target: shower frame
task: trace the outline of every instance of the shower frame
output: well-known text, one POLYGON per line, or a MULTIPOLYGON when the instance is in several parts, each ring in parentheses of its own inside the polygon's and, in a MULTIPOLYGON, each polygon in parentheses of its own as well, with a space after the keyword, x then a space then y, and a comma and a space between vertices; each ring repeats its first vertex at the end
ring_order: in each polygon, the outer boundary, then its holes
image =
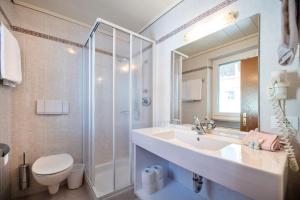
MULTIPOLYGON (((84 98, 88 98, 88 101, 95 98, 95 77, 93 76, 95 71, 95 33, 99 27, 103 24, 111 27, 113 31, 112 37, 113 37, 112 61, 113 73, 113 81, 112 90, 115 91, 116 63, 116 30, 129 34, 129 85, 129 150, 130 172, 130 185, 122 189, 116 190, 116 179, 115 175, 116 171, 115 166, 116 159, 115 150, 115 137, 116 133, 115 128, 115 95, 112 95, 112 101, 113 109, 112 107, 113 123, 112 121, 113 153, 112 159, 113 167, 113 192, 103 196, 98 196, 95 190, 94 192, 96 198, 109 196, 117 192, 119 192, 129 187, 132 187, 134 178, 133 167, 133 152, 131 134, 133 118, 132 111, 132 87, 133 43, 133 36, 140 39, 151 43, 152 49, 152 125, 154 125, 156 116, 155 111, 155 100, 156 82, 155 78, 156 76, 155 53, 155 41, 120 26, 107 21, 100 18, 97 18, 94 25, 89 33, 88 38, 85 43, 83 49, 88 45, 88 90, 90 91, 88 97, 84 97, 86 95, 83 95, 83 102, 84 102, 84 98)), ((95 104, 93 100, 92 103, 89 103, 88 110, 85 110, 83 105, 83 113, 88 112, 88 118, 86 123, 89 123, 88 128, 88 145, 91 145, 86 148, 84 141, 83 143, 83 159, 85 166, 85 178, 87 181, 90 188, 93 188, 95 181, 95 130, 94 120, 95 104), (84 150, 88 150, 88 155, 85 154, 84 150), (88 163, 85 163, 86 159, 86 156, 90 157, 87 159, 88 163)), ((85 63, 83 61, 83 75, 84 73, 85 63)), ((85 119, 83 116, 83 125, 85 119)), ((83 133, 85 132, 84 127, 83 128, 83 133)), ((84 135, 83 136, 83 140, 85 140, 84 135)), ((84 76, 83 81, 85 81, 84 76)))

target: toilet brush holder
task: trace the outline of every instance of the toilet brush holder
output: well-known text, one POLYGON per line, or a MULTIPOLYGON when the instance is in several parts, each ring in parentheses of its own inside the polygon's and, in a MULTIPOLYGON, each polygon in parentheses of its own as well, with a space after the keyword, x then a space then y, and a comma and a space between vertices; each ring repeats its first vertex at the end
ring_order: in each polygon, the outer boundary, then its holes
POLYGON ((30 168, 29 164, 26 164, 25 161, 25 153, 23 153, 23 164, 19 165, 19 188, 20 190, 24 190, 28 188, 29 188, 30 184, 30 168))

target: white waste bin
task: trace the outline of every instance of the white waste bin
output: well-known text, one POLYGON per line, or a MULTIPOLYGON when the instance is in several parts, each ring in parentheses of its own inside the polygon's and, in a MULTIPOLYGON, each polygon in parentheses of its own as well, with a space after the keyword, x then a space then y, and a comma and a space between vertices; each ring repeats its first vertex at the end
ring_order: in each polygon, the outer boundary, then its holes
POLYGON ((74 189, 78 188, 82 185, 83 179, 84 168, 84 164, 80 164, 82 163, 78 164, 74 164, 70 174, 67 179, 68 184, 68 188, 70 189, 74 189))

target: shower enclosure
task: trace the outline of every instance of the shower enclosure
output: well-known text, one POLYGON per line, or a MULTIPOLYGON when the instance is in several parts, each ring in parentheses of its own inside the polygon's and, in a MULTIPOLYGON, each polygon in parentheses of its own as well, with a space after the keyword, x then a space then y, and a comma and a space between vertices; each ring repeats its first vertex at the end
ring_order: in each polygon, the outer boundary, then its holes
POLYGON ((131 129, 138 128, 151 127, 153 120, 153 106, 152 102, 153 86, 153 70, 154 42, 149 39, 101 19, 97 19, 95 24, 83 49, 84 62, 83 69, 83 111, 84 115, 83 120, 83 149, 86 177, 88 182, 92 187, 97 197, 105 197, 116 191, 126 189, 132 185, 132 160, 131 129))

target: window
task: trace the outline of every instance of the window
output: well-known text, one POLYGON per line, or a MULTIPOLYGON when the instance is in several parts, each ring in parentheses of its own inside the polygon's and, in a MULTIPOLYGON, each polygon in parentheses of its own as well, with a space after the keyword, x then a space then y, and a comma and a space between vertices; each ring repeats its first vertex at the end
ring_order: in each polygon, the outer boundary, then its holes
POLYGON ((230 63, 220 64, 218 68, 218 113, 235 113, 239 114, 240 112, 240 100, 241 102, 240 95, 240 61, 236 61, 230 63))
POLYGON ((223 121, 238 122, 240 121, 241 103, 241 61, 245 59, 253 57, 258 55, 257 49, 256 49, 225 57, 219 59, 213 60, 212 65, 213 65, 212 76, 212 102, 211 106, 212 118, 218 120, 223 121))

